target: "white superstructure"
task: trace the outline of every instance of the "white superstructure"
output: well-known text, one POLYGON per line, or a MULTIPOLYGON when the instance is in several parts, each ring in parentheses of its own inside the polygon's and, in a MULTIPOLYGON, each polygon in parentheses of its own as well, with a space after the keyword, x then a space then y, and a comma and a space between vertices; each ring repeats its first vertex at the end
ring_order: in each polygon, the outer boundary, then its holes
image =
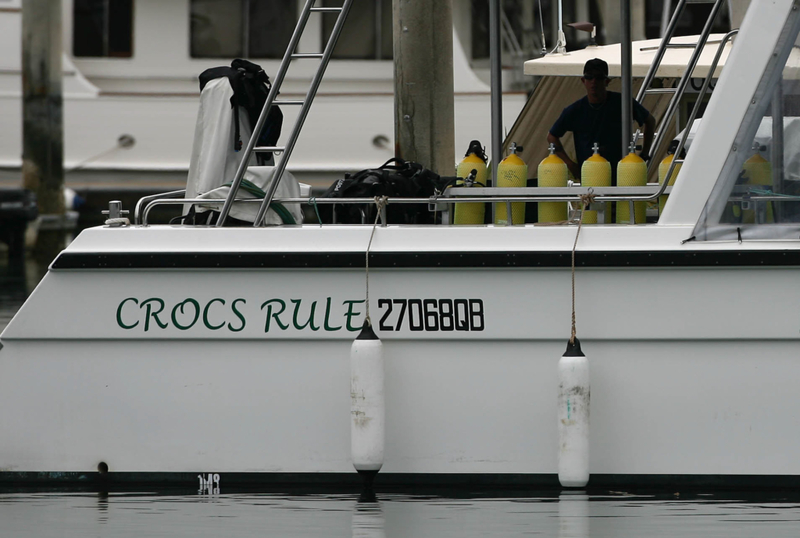
MULTIPOLYGON (((199 101, 198 75, 207 68, 230 64, 235 55, 211 57, 201 22, 195 24, 204 5, 216 5, 229 16, 240 2, 205 2, 201 0, 134 0, 130 17, 130 50, 123 54, 76 55, 73 37, 76 4, 88 4, 79 0, 63 0, 64 164, 68 188, 135 189, 154 193, 185 186, 199 101), (121 135, 133 137, 134 145, 122 148, 117 143, 121 135)), ((391 58, 345 59, 334 57, 306 122, 289 170, 322 190, 345 173, 377 166, 394 155, 393 64, 391 58)), ((21 77, 21 0, 0 0, 0 122, 4 127, 0 135, 0 184, 19 187, 22 146, 21 77)), ((469 3, 458 1, 456 22, 465 38, 454 35, 454 65, 456 154, 463 154, 472 138, 487 138, 490 127, 490 88, 473 71, 463 45, 469 46, 469 3)), ((292 68, 282 90, 282 99, 302 99, 315 70, 312 65, 303 62, 292 68)), ((302 51, 317 51, 323 35, 322 18, 313 16, 300 47, 302 51)), ((509 129, 525 101, 524 91, 505 95, 504 123, 509 129)), ((249 57, 274 78, 281 59, 256 56, 249 57)), ((285 126, 292 126, 297 107, 284 107, 285 126)), ((219 21, 218 39, 231 39, 224 21, 219 21)), ((354 25, 367 25, 366 15, 352 18, 354 25)), ((365 41, 374 30, 367 26, 363 27, 365 41)), ((301 3, 284 2, 300 11, 301 3)), ((283 26, 294 27, 291 18, 283 26)))

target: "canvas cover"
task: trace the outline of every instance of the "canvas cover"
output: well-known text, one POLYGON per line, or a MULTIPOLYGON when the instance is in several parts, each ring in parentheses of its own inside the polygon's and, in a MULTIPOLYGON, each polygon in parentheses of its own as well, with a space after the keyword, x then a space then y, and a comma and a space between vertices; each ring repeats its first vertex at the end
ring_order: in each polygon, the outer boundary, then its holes
MULTIPOLYGON (((262 167, 249 167, 243 179, 259 189, 254 193, 252 187, 240 188, 237 198, 263 198, 262 192, 268 191, 275 168, 266 166, 262 167)), ((285 171, 275 193, 275 199, 308 196, 311 187, 305 185, 305 190, 291 173, 285 171)), ((236 202, 232 205, 229 215, 233 218, 249 222, 254 222, 260 206, 260 203, 244 202, 236 202)), ((225 199, 230 191, 230 186, 224 185, 199 195, 198 198, 225 199)), ((296 224, 302 223, 304 217, 299 203, 284 203, 283 205, 291 214, 296 224)), ((275 225, 284 224, 284 218, 271 208, 266 214, 265 223, 269 225, 275 225)), ((195 209, 198 213, 210 210, 219 210, 220 205, 216 204, 205 206, 200 206, 195 209)))
MULTIPOLYGON (((234 151, 233 141, 235 129, 231 100, 233 91, 227 78, 223 77, 209 81, 201 93, 186 189, 186 198, 225 198, 231 189, 224 184, 231 184, 245 151, 234 151)), ((250 166, 245 174, 244 179, 263 191, 268 190, 274 167, 260 167, 250 166)), ((300 197, 300 185, 292 174, 286 171, 276 193, 276 197, 300 197)), ((230 217, 252 222, 257 214, 259 203, 235 203, 231 210, 230 217)), ((239 115, 239 126, 241 138, 246 141, 252 133, 246 111, 241 109, 239 115)), ((298 223, 302 222, 302 213, 298 204, 290 204, 286 207, 298 223)), ((270 209, 266 219, 267 224, 280 224, 284 220, 270 209)), ((237 198, 253 198, 257 195, 240 188, 237 198)), ((196 210, 203 211, 221 208, 219 204, 209 205, 196 210)), ((190 210, 188 203, 185 212, 190 210)))

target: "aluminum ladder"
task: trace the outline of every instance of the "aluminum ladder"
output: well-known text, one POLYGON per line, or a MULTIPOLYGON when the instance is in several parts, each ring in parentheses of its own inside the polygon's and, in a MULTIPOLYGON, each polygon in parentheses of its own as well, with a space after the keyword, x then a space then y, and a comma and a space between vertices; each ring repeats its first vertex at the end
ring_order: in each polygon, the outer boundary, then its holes
MULTIPOLYGON (((641 103, 646 94, 656 94, 673 93, 672 97, 663 118, 655 132, 650 154, 655 156, 659 146, 663 141, 663 134, 674 117, 680 101, 689 83, 700 56, 707 42, 714 22, 725 0, 679 0, 670 20, 657 52, 638 93, 636 100, 641 103), (711 11, 697 42, 690 44, 674 44, 670 43, 686 3, 713 3, 711 11), (685 71, 678 84, 675 88, 650 88, 667 48, 694 48, 693 52, 685 71)), ((658 165, 655 160, 651 160, 648 167, 648 176, 658 165)), ((676 155, 676 164, 682 162, 676 155)))
POLYGON ((351 6, 353 0, 344 0, 342 7, 314 7, 315 0, 306 0, 293 33, 257 122, 253 130, 231 185, 230 191, 221 209, 216 227, 223 226, 237 195, 251 157, 254 152, 272 152, 278 155, 269 188, 259 209, 253 225, 257 227, 263 221, 271 203, 278 185, 285 171, 292 152, 319 86, 351 6), (301 107, 289 137, 284 146, 256 146, 258 136, 273 105, 295 105, 301 107), (320 61, 304 100, 280 100, 276 99, 291 62, 298 59, 319 59, 320 61), (319 53, 299 53, 295 52, 310 15, 315 12, 323 15, 327 13, 337 13, 337 19, 323 52, 319 53))

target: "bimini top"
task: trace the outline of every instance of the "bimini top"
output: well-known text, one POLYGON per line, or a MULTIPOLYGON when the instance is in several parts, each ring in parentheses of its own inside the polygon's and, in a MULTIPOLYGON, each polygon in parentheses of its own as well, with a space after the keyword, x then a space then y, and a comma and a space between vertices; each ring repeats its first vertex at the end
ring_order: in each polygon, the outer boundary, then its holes
MULTIPOLYGON (((621 77, 621 52, 620 43, 603 46, 591 46, 564 54, 549 54, 541 58, 525 61, 524 70, 525 75, 548 76, 581 76, 585 62, 593 58, 601 58, 609 64, 609 77, 621 77)), ((632 42, 632 76, 637 77, 645 77, 661 42, 661 38, 632 42)), ((668 48, 656 74, 657 77, 678 77, 682 76, 693 52, 693 46, 683 48, 668 48)), ((694 77, 706 77, 719 45, 724 34, 711 34, 694 71, 694 77)), ((697 42, 698 36, 677 36, 672 39, 671 44, 693 44, 697 42)), ((733 44, 728 42, 715 72, 715 77, 719 76, 733 44)))

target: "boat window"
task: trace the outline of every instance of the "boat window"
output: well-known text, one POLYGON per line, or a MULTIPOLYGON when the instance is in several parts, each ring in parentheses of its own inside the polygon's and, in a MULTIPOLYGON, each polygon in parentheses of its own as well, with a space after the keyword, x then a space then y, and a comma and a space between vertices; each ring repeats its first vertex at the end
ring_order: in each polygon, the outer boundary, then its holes
POLYGON ((236 57, 263 58, 282 58, 287 47, 297 20, 297 0, 191 0, 191 56, 197 58, 225 58, 236 57))
POLYGON ((133 28, 133 0, 74 0, 73 7, 73 56, 78 57, 117 57, 130 58, 132 54, 133 28))
POLYGON ((780 40, 774 56, 777 62, 772 69, 768 66, 755 94, 764 96, 764 112, 759 110, 743 121, 736 144, 737 150, 731 152, 708 202, 702 218, 695 231, 696 238, 713 239, 768 239, 797 238, 800 227, 800 50, 795 43, 795 35, 780 40))
MULTIPOLYGON (((393 44, 392 29, 392 0, 354 0, 343 29, 333 53, 333 59, 362 59, 389 60, 393 58, 392 49, 393 44)), ((322 28, 322 37, 323 43, 327 42, 336 20, 335 16, 327 15, 323 17, 322 28)), ((342 6, 342 0, 324 0, 323 5, 327 7, 342 6)))

